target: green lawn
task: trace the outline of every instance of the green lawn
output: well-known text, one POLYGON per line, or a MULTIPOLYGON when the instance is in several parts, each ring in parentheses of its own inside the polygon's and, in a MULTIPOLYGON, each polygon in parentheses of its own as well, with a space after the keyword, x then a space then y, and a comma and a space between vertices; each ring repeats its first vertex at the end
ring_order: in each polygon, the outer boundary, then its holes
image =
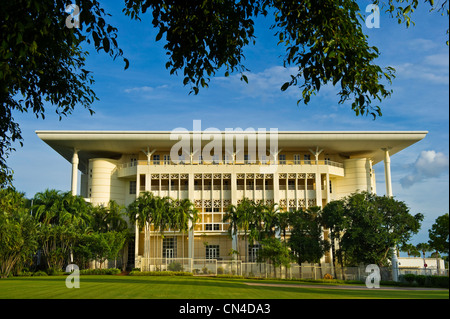
POLYGON ((394 298, 409 299, 417 298, 424 299, 449 299, 449 290, 401 290, 400 288, 388 290, 376 289, 368 289, 363 286, 358 289, 334 289, 318 284, 313 287, 296 287, 298 282, 225 279, 225 278, 190 277, 124 276, 91 276, 81 276, 79 289, 74 288, 68 289, 65 284, 66 276, 32 277, 19 277, 4 279, 0 279, 0 299, 152 299, 335 299, 339 298, 350 299, 364 298, 366 299, 381 298, 396 299, 394 298), (289 287, 263 286, 252 286, 245 283, 270 284, 287 284, 289 287))

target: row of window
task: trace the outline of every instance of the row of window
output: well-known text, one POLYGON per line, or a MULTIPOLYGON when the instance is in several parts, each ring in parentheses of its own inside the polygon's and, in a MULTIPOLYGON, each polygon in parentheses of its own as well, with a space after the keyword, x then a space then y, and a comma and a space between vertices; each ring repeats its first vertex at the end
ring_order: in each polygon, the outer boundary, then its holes
MULTIPOLYGON (((204 184, 203 186, 197 181, 194 182, 194 190, 231 190, 229 182, 224 180, 221 189, 221 185, 214 185, 211 188, 211 184, 204 184)), ((263 190, 263 184, 255 184, 253 180, 247 180, 246 185, 237 183, 237 190, 263 190)), ((188 190, 188 182, 184 181, 179 185, 175 181, 171 181, 171 190, 177 191, 180 190, 188 190)), ((315 190, 314 185, 312 184, 297 183, 297 190, 315 190)), ((129 188, 129 194, 136 194, 136 189, 137 185, 136 181, 130 181, 129 188)), ((161 185, 161 188, 158 183, 158 185, 152 185, 151 188, 152 191, 163 190, 169 190, 168 185, 161 185)), ((290 190, 295 190, 295 180, 288 180, 287 189, 290 190)), ((266 180, 264 187, 265 190, 273 190, 273 186, 270 181, 266 180)), ((286 183, 279 183, 279 190, 286 190, 286 183)), ((332 191, 332 183, 330 179, 329 184, 330 194, 332 191)))
MULTIPOLYGON (((163 239, 163 258, 177 258, 177 243, 175 237, 167 237, 163 239)), ((205 245, 205 259, 220 259, 220 245, 205 245)), ((257 258, 258 250, 261 248, 259 244, 255 245, 248 245, 248 262, 256 262, 257 258)))

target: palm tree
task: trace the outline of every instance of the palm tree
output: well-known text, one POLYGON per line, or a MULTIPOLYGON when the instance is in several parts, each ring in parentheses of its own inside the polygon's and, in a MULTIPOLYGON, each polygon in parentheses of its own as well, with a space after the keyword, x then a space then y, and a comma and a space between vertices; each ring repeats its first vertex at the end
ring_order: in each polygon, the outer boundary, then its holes
POLYGON ((153 217, 153 223, 154 227, 159 229, 161 241, 160 245, 161 249, 161 258, 163 254, 162 250, 163 248, 164 233, 172 224, 172 217, 174 212, 173 205, 173 200, 169 197, 160 197, 156 196, 155 198, 154 205, 152 213, 153 217))
POLYGON ((59 215, 61 211, 62 199, 62 194, 60 191, 47 189, 43 192, 36 193, 33 199, 32 214, 39 223, 46 225, 59 223, 59 215))
POLYGON ((270 205, 265 205, 264 208, 262 217, 261 217, 264 225, 263 230, 266 237, 270 237, 274 236, 276 230, 279 224, 280 220, 279 220, 281 212, 278 206, 279 205, 275 203, 270 205))
POLYGON ((185 256, 184 243, 184 238, 185 232, 188 232, 190 230, 189 225, 190 221, 192 224, 191 229, 193 228, 195 223, 198 219, 198 210, 194 206, 192 202, 188 199, 184 199, 179 202, 177 213, 175 217, 176 221, 175 225, 182 233, 182 245, 183 257, 185 256))
POLYGON ((283 235, 284 243, 286 247, 286 243, 287 245, 286 236, 287 230, 291 223, 292 217, 292 215, 296 213, 294 212, 285 211, 278 213, 276 223, 277 221, 276 227, 276 231, 283 235))
POLYGON ((229 223, 229 225, 228 232, 231 238, 235 237, 236 239, 236 245, 237 251, 239 250, 238 239, 239 223, 239 219, 237 207, 234 205, 230 205, 226 208, 222 223, 229 223))
POLYGON ((148 192, 144 192, 133 202, 128 206, 127 211, 130 221, 137 223, 138 229, 144 228, 144 258, 150 258, 150 240, 149 236, 150 232, 150 226, 155 218, 154 214, 155 198, 152 193, 148 192))
POLYGON ((238 217, 238 226, 244 231, 245 251, 245 261, 248 262, 248 238, 247 238, 251 225, 254 221, 255 210, 255 206, 256 206, 254 202, 248 199, 244 198, 242 202, 238 205, 237 209, 238 217))
POLYGON ((424 265, 426 264, 425 257, 426 252, 428 252, 433 251, 428 243, 420 243, 416 245, 416 247, 417 249, 422 252, 423 256, 424 265))

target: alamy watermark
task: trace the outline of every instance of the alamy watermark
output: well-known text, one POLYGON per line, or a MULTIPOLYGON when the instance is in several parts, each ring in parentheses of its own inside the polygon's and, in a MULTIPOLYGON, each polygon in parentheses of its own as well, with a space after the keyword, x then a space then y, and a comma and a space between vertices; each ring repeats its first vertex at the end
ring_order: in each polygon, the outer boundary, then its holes
POLYGON ((380 268, 375 264, 371 264, 366 267, 365 271, 370 274, 366 277, 366 279, 365 283, 367 288, 371 289, 372 288, 380 288, 380 283, 381 279, 380 268))
POLYGON ((66 272, 69 273, 70 273, 67 277, 65 283, 67 288, 80 288, 80 273, 79 268, 77 265, 73 264, 69 264, 66 268, 66 272))
POLYGON ((80 12, 79 7, 75 4, 70 4, 65 7, 65 11, 66 13, 70 13, 66 18, 65 23, 66 27, 70 29, 73 28, 80 28, 80 12))
POLYGON ((370 29, 375 28, 380 28, 380 10, 378 6, 374 4, 370 4, 366 6, 365 12, 368 13, 372 13, 367 16, 365 23, 366 27, 370 29))
POLYGON ((220 163, 229 164, 253 164, 257 163, 266 164, 264 170, 268 173, 276 168, 279 150, 278 149, 278 128, 272 128, 268 129, 262 128, 255 129, 253 128, 226 128, 224 132, 212 127, 202 130, 201 125, 201 120, 194 120, 192 132, 185 128, 177 128, 171 131, 170 136, 170 140, 176 140, 170 151, 170 158, 173 163, 178 164, 216 164, 220 163))
MULTIPOLYGON (((66 17, 65 24, 67 28, 80 28, 80 10, 77 5, 72 3, 65 7, 65 12, 70 14, 66 17)), ((365 11, 367 13, 371 13, 367 17, 365 21, 366 27, 371 29, 374 28, 380 28, 380 10, 378 5, 374 4, 370 4, 366 6, 365 11)))

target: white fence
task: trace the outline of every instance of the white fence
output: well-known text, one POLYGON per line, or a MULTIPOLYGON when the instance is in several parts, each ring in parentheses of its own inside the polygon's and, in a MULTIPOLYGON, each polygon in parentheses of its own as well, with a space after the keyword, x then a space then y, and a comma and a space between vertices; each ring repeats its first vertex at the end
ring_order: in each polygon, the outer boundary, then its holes
MULTIPOLYGON (((291 264, 290 267, 273 267, 273 265, 268 263, 246 263, 239 260, 196 259, 186 258, 140 258, 140 267, 141 271, 183 271, 192 273, 199 276, 204 275, 235 275, 247 277, 290 279, 309 279, 316 280, 331 276, 333 279, 348 280, 365 281, 367 274, 364 267, 339 267, 333 268, 331 264, 302 264, 301 266, 297 264, 291 264)), ((432 275, 444 275, 448 276, 448 270, 409 268, 399 268, 399 275, 409 274, 432 275)), ((392 267, 380 267, 382 281, 388 281, 392 280, 392 267)))

